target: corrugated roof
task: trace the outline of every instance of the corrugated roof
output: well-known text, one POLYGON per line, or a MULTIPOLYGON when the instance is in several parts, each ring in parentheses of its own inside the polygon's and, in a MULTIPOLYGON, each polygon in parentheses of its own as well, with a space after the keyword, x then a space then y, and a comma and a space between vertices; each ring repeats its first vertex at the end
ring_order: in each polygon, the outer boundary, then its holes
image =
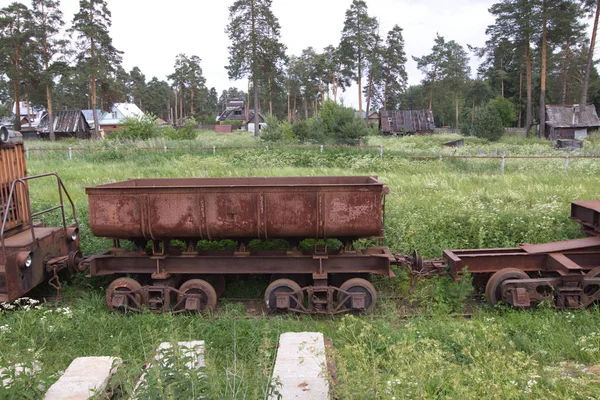
POLYGON ((381 112, 381 129, 383 133, 407 133, 428 132, 432 132, 435 127, 433 114, 431 110, 387 110, 381 112))
POLYGON ((578 105, 546 105, 546 124, 547 124, 553 127, 563 128, 576 127, 600 127, 600 118, 599 120, 594 104, 584 106, 578 105))
MULTIPOLYGON (((54 114, 53 122, 54 128, 54 132, 58 134, 66 134, 73 135, 78 134, 89 135, 90 131, 90 127, 83 114, 80 110, 73 110, 71 111, 60 111, 54 114)), ((43 135, 49 133, 49 121, 48 114, 45 114, 40 121, 38 128, 38 132, 43 135)))
MULTIPOLYGON (((93 124, 93 110, 91 109, 87 110, 81 110, 85 118, 88 122, 88 123, 93 124)), ((98 120, 101 120, 103 115, 103 114, 102 110, 98 109, 97 110, 97 116, 98 120)))

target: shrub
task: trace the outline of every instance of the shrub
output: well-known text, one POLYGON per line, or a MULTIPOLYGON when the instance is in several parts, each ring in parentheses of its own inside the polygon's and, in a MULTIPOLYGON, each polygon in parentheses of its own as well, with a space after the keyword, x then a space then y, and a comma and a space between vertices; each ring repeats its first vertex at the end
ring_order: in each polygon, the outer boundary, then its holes
POLYGON ((493 99, 488 102, 488 106, 496 110, 502 122, 502 127, 510 127, 517 118, 517 111, 513 103, 509 100, 500 96, 493 99))
POLYGON ((180 129, 165 129, 161 130, 161 135, 169 139, 176 140, 191 140, 196 139, 198 132, 196 131, 197 121, 193 118, 189 118, 184 121, 184 127, 180 129))
POLYGON ((282 239, 264 240, 257 239, 253 239, 248 243, 248 248, 252 250, 286 250, 289 248, 289 244, 286 240, 282 239))
MULTIPOLYGON (((303 239, 299 244, 299 249, 304 250, 313 250, 315 245, 315 239, 303 239)), ((327 239, 327 248, 332 250, 336 250, 342 248, 344 244, 340 240, 336 239, 327 239)), ((324 245, 325 243, 324 239, 319 239, 317 242, 318 245, 324 245)))
MULTIPOLYGON (((243 121, 241 120, 225 120, 221 123, 224 125, 232 125, 237 127, 241 127, 243 125, 243 121)), ((213 124, 215 123, 213 119, 213 124)))
POLYGON ((279 121, 276 116, 268 113, 265 119, 266 126, 262 129, 260 134, 260 138, 265 141, 271 142, 294 141, 296 137, 295 138, 294 131, 294 127, 286 121, 279 121))
POLYGON ((143 115, 136 117, 132 117, 126 118, 122 127, 116 132, 110 135, 111 138, 138 140, 146 140, 154 137, 158 135, 158 126, 153 122, 157 119, 154 115, 145 113, 143 115))
POLYGON ((202 121, 204 125, 205 124, 208 125, 212 125, 216 124, 216 120, 217 116, 214 113, 210 113, 204 117, 202 121))
POLYGON ((487 105, 478 110, 476 113, 473 126, 473 134, 477 137, 487 139, 491 141, 497 141, 504 135, 504 127, 500 116, 497 110, 493 107, 487 105))
POLYGON ((222 240, 216 240, 212 241, 206 240, 200 240, 197 245, 199 250, 207 251, 220 250, 235 250, 237 247, 237 242, 230 239, 224 239, 222 240))

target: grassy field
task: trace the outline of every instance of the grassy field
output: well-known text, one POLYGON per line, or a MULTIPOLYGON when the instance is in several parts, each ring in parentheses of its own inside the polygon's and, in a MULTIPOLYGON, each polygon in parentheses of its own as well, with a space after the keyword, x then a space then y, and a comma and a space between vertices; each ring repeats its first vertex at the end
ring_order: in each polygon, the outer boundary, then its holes
MULTIPOLYGON (((205 340, 207 368, 202 376, 173 378, 159 369, 150 373, 154 390, 143 398, 261 399, 274 388, 268 384, 280 332, 318 330, 333 339, 338 378, 333 392, 341 399, 400 399, 407 398, 506 399, 545 398, 600 399, 600 309, 560 312, 545 306, 524 312, 478 304, 467 279, 458 285, 444 278, 418 283, 415 293, 409 296, 406 273, 395 279, 378 279, 375 284, 384 297, 372 315, 358 317, 248 316, 242 306, 231 302, 210 316, 109 314, 103 298, 108 281, 79 278, 66 291, 63 303, 42 305, 39 309, 29 306, 0 314, 0 367, 38 361, 42 369, 31 377, 16 378, 12 388, 0 390, 0 398, 35 398, 57 378, 75 356, 112 355, 124 358, 125 364, 115 379, 128 394, 149 353, 162 341, 205 340), (452 316, 464 312, 467 303, 474 313, 471 319, 452 316), (401 316, 407 309, 418 310, 419 316, 407 319, 401 316), (388 296, 401 297, 402 301, 384 299, 388 296)), ((552 149, 546 142, 509 137, 494 145, 468 137, 464 148, 444 149, 440 143, 458 138, 451 135, 399 138, 370 137, 367 144, 385 146, 383 160, 376 149, 266 149, 250 135, 219 136, 206 132, 197 141, 133 143, 98 142, 28 143, 28 148, 105 147, 104 151, 75 150, 71 161, 66 151, 30 151, 29 174, 57 171, 64 180, 76 204, 82 228, 82 251, 89 255, 109 247, 107 240, 92 237, 87 227, 87 202, 83 187, 131 178, 150 177, 288 176, 301 175, 378 175, 392 190, 386 201, 386 243, 393 251, 407 253, 417 249, 424 257, 439 257, 444 248, 503 247, 581 237, 578 225, 568 220, 570 200, 600 199, 600 159, 574 159, 572 154, 552 149), (564 159, 507 159, 503 174, 498 159, 412 159, 418 155, 544 155, 571 156, 567 169, 564 159), (202 146, 258 146, 254 149, 196 150, 202 146), (173 151, 135 150, 140 147, 161 147, 167 145, 173 151)), ((56 200, 51 181, 32 183, 35 208, 50 205, 56 200)), ((258 281, 228 289, 227 295, 240 297, 265 290, 258 281)), ((600 138, 587 140, 585 155, 600 155, 600 138)))

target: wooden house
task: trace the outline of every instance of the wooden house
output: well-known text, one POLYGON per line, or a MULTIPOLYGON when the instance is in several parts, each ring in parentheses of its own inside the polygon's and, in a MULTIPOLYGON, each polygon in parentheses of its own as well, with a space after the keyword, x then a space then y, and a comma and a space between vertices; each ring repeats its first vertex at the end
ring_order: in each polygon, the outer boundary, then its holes
MULTIPOLYGON (((91 136, 91 129, 82 111, 80 110, 73 110, 71 111, 61 111, 54 113, 53 124, 56 138, 65 138, 74 137, 82 139, 89 139, 91 136)), ((40 122, 37 128, 40 138, 46 139, 49 138, 49 118, 48 113, 45 113, 40 122)))
POLYGON ((546 111, 545 132, 546 138, 553 141, 559 139, 581 139, 587 137, 589 131, 598 129, 600 126, 600 122, 594 105, 591 104, 583 106, 577 104, 573 105, 546 105, 546 111))
MULTIPOLYGON (((370 124, 374 124, 379 125, 380 116, 378 112, 376 111, 372 111, 368 114, 368 123, 370 124)), ((355 117, 358 118, 360 117, 360 119, 365 120, 365 116, 367 115, 364 111, 360 113, 357 110, 355 113, 355 117)))
POLYGON ((435 128, 434 118, 431 110, 382 110, 380 113, 380 128, 383 134, 402 134, 425 133, 433 133, 435 128))
POLYGON ((221 113, 217 118, 217 120, 221 125, 224 121, 233 120, 238 121, 242 121, 241 124, 244 125, 248 122, 246 112, 245 103, 244 99, 240 98, 232 98, 227 101, 225 109, 221 113))

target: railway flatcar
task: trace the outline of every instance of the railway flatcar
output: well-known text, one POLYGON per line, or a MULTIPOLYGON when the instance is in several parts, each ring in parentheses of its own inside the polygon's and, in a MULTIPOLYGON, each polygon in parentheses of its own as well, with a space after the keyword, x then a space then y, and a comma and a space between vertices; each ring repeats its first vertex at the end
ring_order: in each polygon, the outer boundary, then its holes
POLYGON ((67 269, 74 273, 80 260, 79 245, 79 232, 74 205, 58 175, 51 173, 27 177, 22 135, 3 126, 0 129, 0 302, 9 302, 21 297, 43 282, 50 281, 56 288, 60 289, 59 271, 67 269), (29 182, 41 179, 55 179, 60 203, 42 211, 32 211, 29 193, 29 182), (61 212, 62 222, 61 226, 46 226, 38 220, 44 213, 61 212), (75 223, 67 225, 67 218, 65 214, 65 198, 69 203, 75 223))

